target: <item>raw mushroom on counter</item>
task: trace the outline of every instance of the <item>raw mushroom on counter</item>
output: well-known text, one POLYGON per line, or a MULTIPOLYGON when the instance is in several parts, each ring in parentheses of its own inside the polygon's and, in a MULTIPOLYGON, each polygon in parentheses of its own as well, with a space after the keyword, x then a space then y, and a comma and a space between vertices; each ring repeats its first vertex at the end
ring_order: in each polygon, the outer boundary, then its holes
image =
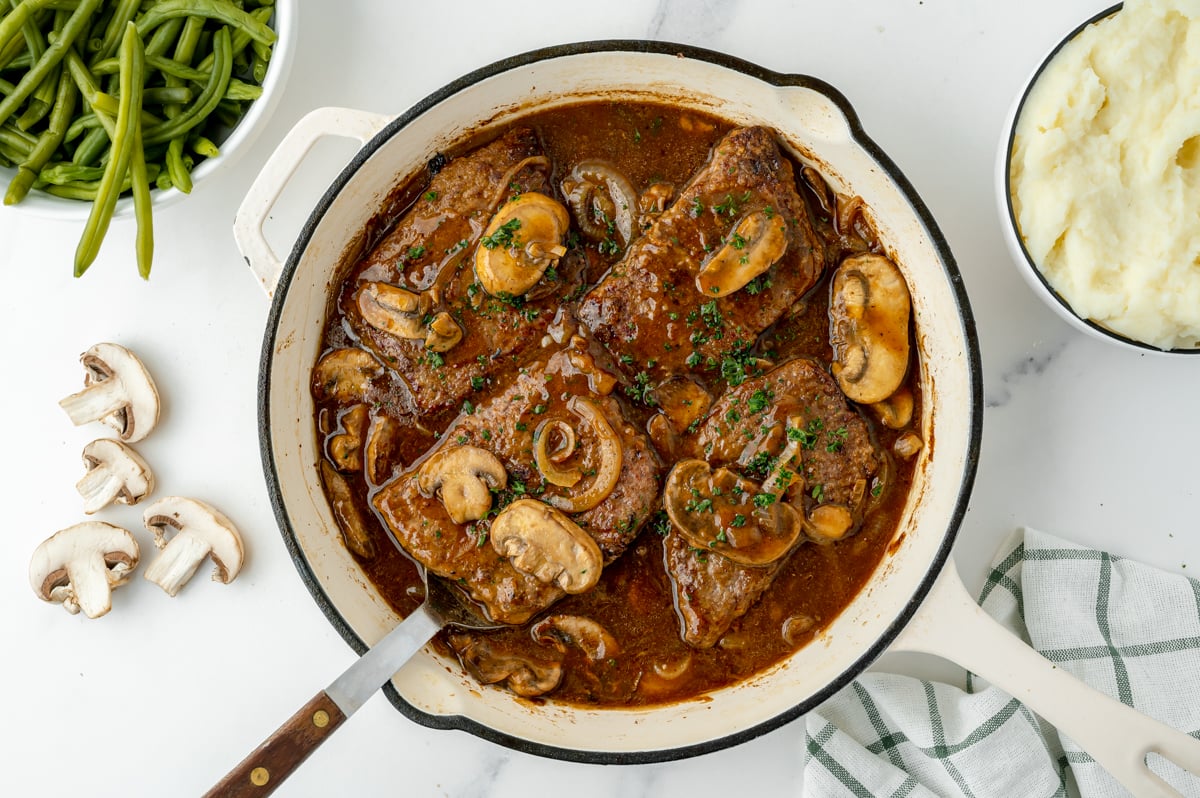
POLYGON ((157 424, 160 408, 160 399, 155 383, 139 359, 125 347, 111 343, 99 343, 87 350, 80 358, 85 370, 85 389, 61 400, 60 405, 76 426, 99 420, 113 428, 124 442, 135 442, 145 438, 157 424))
POLYGON ((114 439, 99 439, 87 444, 82 453, 87 472, 75 485, 84 501, 83 509, 86 514, 92 514, 113 502, 129 505, 137 504, 152 492, 155 484, 153 473, 144 459, 128 445, 114 439))
POLYGON ((89 618, 101 617, 111 610, 111 590, 128 581, 140 559, 140 551, 136 540, 128 530, 101 521, 92 521, 78 524, 59 531, 39 545, 33 554, 29 574, 34 592, 44 601, 61 603, 68 612, 75 614, 81 611, 89 618))
POLYGON ((143 573, 146 579, 160 586, 168 595, 173 596, 187 583, 203 561, 210 558, 215 566, 213 580, 228 584, 239 574, 243 563, 244 549, 240 534, 228 518, 210 505, 198 500, 168 495, 156 501, 144 509, 144 524, 155 536, 155 545, 162 551, 143 573), (167 528, 173 529, 176 533, 167 541, 167 528))

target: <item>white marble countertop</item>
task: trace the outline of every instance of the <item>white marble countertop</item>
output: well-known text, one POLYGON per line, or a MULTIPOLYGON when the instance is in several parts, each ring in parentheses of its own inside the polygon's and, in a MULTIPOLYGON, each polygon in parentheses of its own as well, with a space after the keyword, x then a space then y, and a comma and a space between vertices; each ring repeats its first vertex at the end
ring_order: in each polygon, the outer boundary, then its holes
MULTIPOLYGON (((1073 332, 1034 297, 1008 261, 993 200, 993 161, 1003 119, 1023 80, 1053 42, 1104 5, 1093 1, 967 3, 956 0, 861 0, 853 3, 741 2, 465 3, 454 5, 346 1, 302 4, 296 60, 282 100, 264 132, 234 171, 218 175, 193 197, 158 214, 155 272, 147 284, 135 276, 130 223, 117 222, 90 273, 75 281, 70 267, 81 224, 34 219, 12 208, 0 208, 0 330, 9 347, 0 409, 6 421, 4 500, 10 516, 0 537, 0 589, 4 642, 0 670, 8 687, 4 794, 62 793, 161 796, 200 794, 354 657, 297 579, 268 504, 256 429, 256 378, 268 302, 240 259, 229 230, 239 200, 274 145, 307 110, 331 104, 397 113, 461 74, 505 56, 548 45, 600 38, 649 38, 689 43, 730 53, 778 71, 813 74, 837 86, 857 109, 866 130, 907 174, 938 220, 959 262, 976 315, 985 371, 985 431, 976 487, 954 554, 968 588, 979 589, 992 551, 1016 525, 1027 524, 1187 575, 1200 568, 1200 543, 1194 518, 1200 362, 1124 352, 1073 332), (82 385, 77 355, 102 339, 122 342, 143 356, 167 398, 160 429, 139 447, 157 471, 160 491, 207 498, 231 516, 245 533, 250 553, 244 575, 227 587, 201 576, 173 600, 140 577, 118 591, 111 615, 93 622, 35 600, 25 574, 36 543, 83 517, 73 485, 82 473, 79 453, 100 427, 73 428, 56 403, 82 385)), ((569 791, 572 796, 737 795, 749 775, 758 795, 797 795, 801 786, 803 726, 796 722, 730 750, 667 764, 602 767, 539 759, 470 736, 418 727, 377 695, 276 794, 283 796, 382 795, 515 797, 569 791)), ((353 151, 350 144, 322 143, 267 227, 272 240, 285 249, 324 185, 353 151)), ((887 655, 875 666, 960 681, 958 669, 914 656, 887 655)), ((101 512, 102 519, 141 530, 139 507, 101 512)))

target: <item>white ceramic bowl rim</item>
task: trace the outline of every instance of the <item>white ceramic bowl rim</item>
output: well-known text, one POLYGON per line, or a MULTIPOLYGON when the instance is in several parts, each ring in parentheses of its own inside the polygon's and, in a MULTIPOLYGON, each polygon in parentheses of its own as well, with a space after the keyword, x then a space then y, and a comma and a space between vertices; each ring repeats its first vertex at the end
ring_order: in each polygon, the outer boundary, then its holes
POLYGON ((1200 355, 1200 348, 1180 348, 1164 350, 1114 331, 1078 314, 1069 303, 1047 280, 1028 251, 1024 239, 1020 234, 1012 199, 1010 180, 1012 155, 1017 125, 1029 95, 1045 70, 1063 48, 1088 27, 1114 14, 1124 6, 1122 2, 1099 12, 1076 27, 1055 45, 1035 70, 1025 85, 1009 118, 1003 141, 1004 155, 1001 161, 1002 174, 997 176, 1002 186, 1002 208, 1005 223, 1011 233, 1013 247, 1017 249, 1023 261, 1022 265, 1043 290, 1043 296, 1054 304, 1059 312, 1085 326, 1090 332, 1114 342, 1155 354, 1200 355))
POLYGON ((824 95, 842 112, 854 142, 875 159, 912 208, 941 260, 963 331, 962 360, 970 381, 969 422, 969 437, 956 499, 945 531, 915 594, 872 645, 864 648, 850 666, 811 696, 769 720, 702 743, 647 751, 596 751, 557 747, 516 737, 460 715, 432 715, 413 706, 389 683, 383 688, 391 703, 407 717, 430 728, 462 730, 515 750, 561 760, 602 764, 635 764, 675 760, 723 749, 756 738, 811 710, 852 681, 885 651, 912 617, 948 560, 955 537, 964 517, 977 470, 982 432, 983 389, 978 337, 962 277, 945 238, 916 190, 893 162, 864 131, 856 113, 843 95, 829 84, 812 76, 778 73, 722 53, 675 43, 637 40, 600 40, 542 48, 495 62, 470 73, 426 97, 390 123, 361 148, 324 193, 301 230, 285 264, 269 311, 261 356, 259 382, 259 418, 260 450, 270 499, 287 548, 300 575, 320 609, 347 643, 360 655, 368 649, 334 604, 301 548, 286 507, 272 444, 271 373, 280 342, 277 338, 288 292, 305 252, 327 210, 357 172, 391 138, 431 108, 471 86, 493 76, 545 60, 592 53, 621 52, 678 55, 738 72, 777 87, 802 87, 824 95))

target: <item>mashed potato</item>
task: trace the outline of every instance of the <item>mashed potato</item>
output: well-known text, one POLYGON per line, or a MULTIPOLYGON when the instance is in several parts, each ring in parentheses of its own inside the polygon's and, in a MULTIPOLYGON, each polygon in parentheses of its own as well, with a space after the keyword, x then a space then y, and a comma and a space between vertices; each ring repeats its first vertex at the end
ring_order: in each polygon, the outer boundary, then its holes
POLYGON ((1079 315, 1126 336, 1163 349, 1200 347, 1200 0, 1128 0, 1118 13, 1089 27, 1059 51, 1040 76, 1026 100, 1017 125, 1010 175, 1017 221, 1027 249, 1043 275, 1079 315))

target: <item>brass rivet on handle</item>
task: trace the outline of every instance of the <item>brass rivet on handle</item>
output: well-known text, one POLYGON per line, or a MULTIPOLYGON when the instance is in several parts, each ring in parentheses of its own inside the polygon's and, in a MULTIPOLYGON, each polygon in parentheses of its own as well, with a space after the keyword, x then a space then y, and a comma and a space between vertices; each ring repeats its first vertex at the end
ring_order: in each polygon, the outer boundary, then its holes
POLYGON ((270 776, 269 771, 265 768, 260 766, 253 769, 250 774, 250 780, 252 784, 259 787, 264 786, 268 783, 270 776))
POLYGON ((315 726, 319 728, 324 728, 329 722, 330 718, 328 714, 325 710, 317 710, 313 715, 312 720, 315 726))

